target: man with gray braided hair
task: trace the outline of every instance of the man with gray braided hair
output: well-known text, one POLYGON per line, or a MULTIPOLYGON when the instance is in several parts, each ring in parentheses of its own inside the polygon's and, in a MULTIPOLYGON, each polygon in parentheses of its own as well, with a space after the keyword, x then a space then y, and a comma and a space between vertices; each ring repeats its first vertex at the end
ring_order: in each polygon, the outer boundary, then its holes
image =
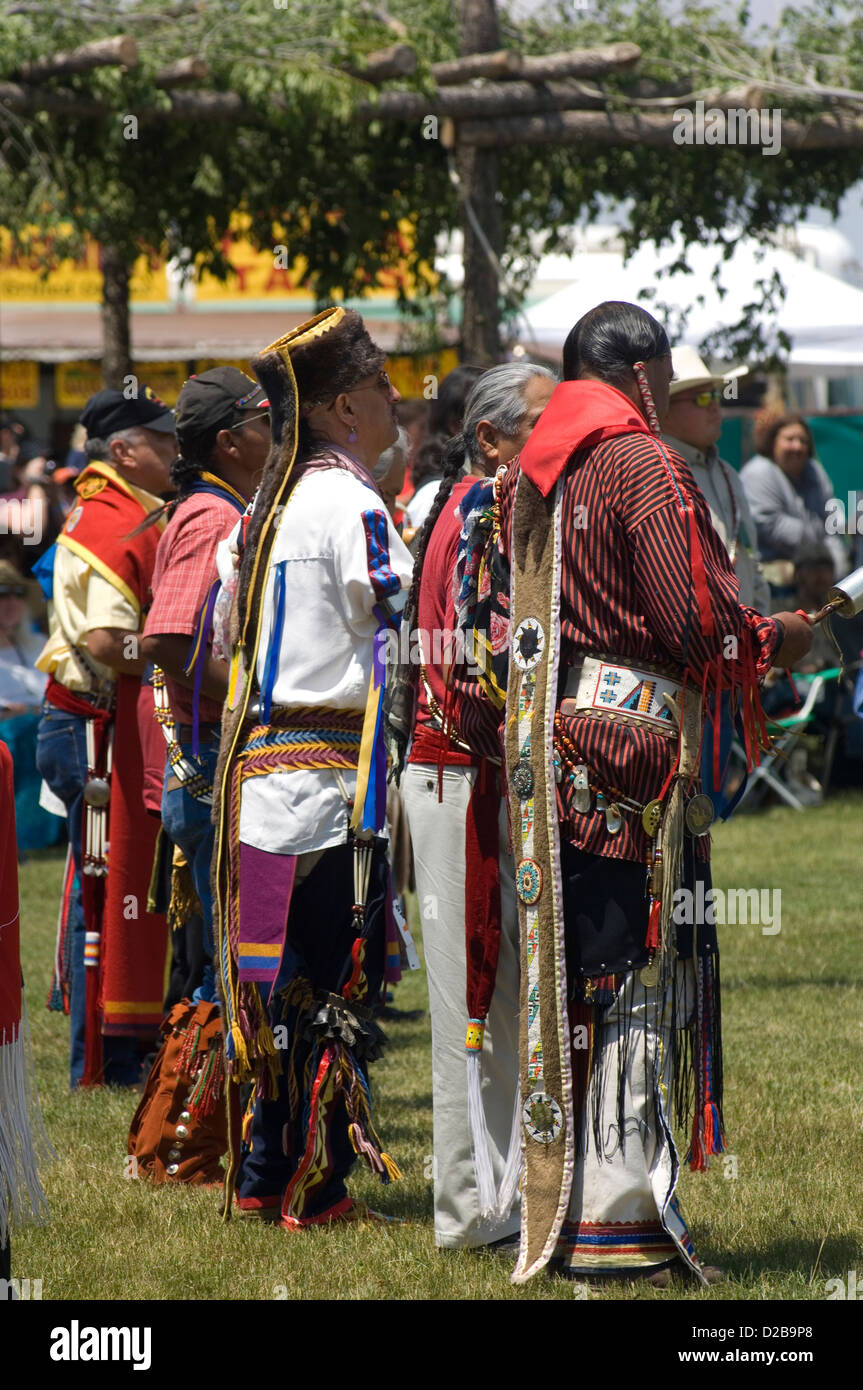
POLYGON ((423 924, 432 1028, 435 1241, 442 1248, 493 1248, 515 1255, 520 1222, 516 1189, 521 1136, 512 1121, 518 1074, 518 939, 512 863, 500 783, 499 712, 470 681, 467 664, 458 662, 447 648, 456 626, 453 583, 463 516, 476 505, 478 493, 490 501, 491 479, 517 455, 541 415, 555 384, 550 371, 531 364, 509 363, 487 370, 476 382, 465 406, 464 429, 445 450, 443 479, 420 537, 406 619, 419 645, 421 664, 410 671, 418 683, 416 715, 404 783, 404 800, 413 842, 418 897, 423 924))

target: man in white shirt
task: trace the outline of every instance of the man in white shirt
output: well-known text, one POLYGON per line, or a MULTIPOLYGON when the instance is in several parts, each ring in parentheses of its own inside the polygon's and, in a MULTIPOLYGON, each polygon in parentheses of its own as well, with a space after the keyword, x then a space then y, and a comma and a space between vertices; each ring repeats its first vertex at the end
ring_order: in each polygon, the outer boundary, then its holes
POLYGON ((397 1174, 372 1125, 366 1071, 382 1041, 373 1016, 383 976, 386 906, 390 887, 383 832, 387 772, 379 719, 387 640, 410 583, 412 565, 373 480, 374 464, 397 436, 394 406, 399 397, 383 370, 384 355, 373 345, 358 315, 336 308, 268 347, 252 364, 271 402, 274 446, 259 493, 242 529, 235 617, 239 637, 223 733, 217 848, 220 949, 229 1064, 235 1080, 254 1082, 235 1187, 241 1210, 277 1219, 288 1230, 369 1216, 349 1198, 344 1180, 359 1153, 385 1181, 397 1174))

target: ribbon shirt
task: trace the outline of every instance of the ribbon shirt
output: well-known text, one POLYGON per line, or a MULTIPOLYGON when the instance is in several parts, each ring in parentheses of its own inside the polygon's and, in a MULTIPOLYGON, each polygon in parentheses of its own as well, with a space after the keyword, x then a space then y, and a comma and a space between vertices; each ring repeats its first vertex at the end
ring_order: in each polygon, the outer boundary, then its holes
MULTIPOLYGON (((381 626, 381 601, 399 611, 410 585, 413 561, 375 490, 341 467, 315 469, 299 479, 281 516, 270 559, 256 669, 258 689, 270 692, 272 707, 311 707, 359 711, 366 709, 374 656, 374 639, 381 626)), ((329 770, 297 770, 254 777, 244 784, 240 826, 240 841, 271 852, 301 854, 344 844, 349 818, 336 774, 329 770)), ((340 775, 349 795, 355 792, 356 774, 346 771, 340 775)))

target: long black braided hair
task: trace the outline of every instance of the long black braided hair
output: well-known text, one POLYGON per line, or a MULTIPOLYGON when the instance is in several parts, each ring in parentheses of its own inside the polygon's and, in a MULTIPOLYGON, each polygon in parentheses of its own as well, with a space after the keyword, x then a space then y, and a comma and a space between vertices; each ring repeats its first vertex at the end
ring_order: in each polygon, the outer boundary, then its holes
MULTIPOLYGON (((444 449, 442 459, 443 474, 434 501, 418 537, 411 585, 402 615, 402 630, 410 637, 417 625, 420 584, 427 547, 436 522, 464 468, 466 438, 464 431, 450 439, 444 449)), ((396 676, 388 691, 386 723, 393 756, 391 776, 399 783, 413 729, 419 673, 419 666, 414 659, 399 663, 396 676)))
POLYGON ((467 451, 466 435, 464 431, 450 439, 444 447, 441 458, 441 479, 434 501, 417 537, 414 565, 411 586, 405 606, 403 621, 409 625, 408 631, 415 626, 418 613, 419 592, 425 556, 434 526, 465 466, 467 451))

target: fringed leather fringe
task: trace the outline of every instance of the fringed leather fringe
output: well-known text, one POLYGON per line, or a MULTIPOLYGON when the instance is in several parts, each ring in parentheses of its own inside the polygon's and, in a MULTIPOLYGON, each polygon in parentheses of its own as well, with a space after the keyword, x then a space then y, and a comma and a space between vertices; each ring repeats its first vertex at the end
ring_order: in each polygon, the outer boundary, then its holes
POLYGON ((25 1001, 22 996, 22 1015, 16 1029, 6 1030, 0 1036, 0 1248, 7 1243, 11 1220, 22 1224, 29 1218, 41 1224, 48 1216, 47 1200, 41 1185, 38 1168, 40 1162, 57 1156, 46 1134, 33 1081, 33 1064, 25 1001))
MULTIPOLYGON (((656 988, 656 1009, 649 1031, 655 1035, 668 1026, 671 1051, 671 1118, 676 1129, 690 1130, 691 1138, 686 1160, 695 1172, 707 1169, 709 1157, 726 1151, 722 1109, 723 1089, 719 957, 710 951, 663 973, 656 988)), ((617 998, 625 978, 620 975, 603 979, 590 1004, 574 1002, 570 1004, 573 1072, 573 1091, 578 1155, 585 1153, 587 1134, 591 1133, 594 1152, 601 1158, 626 1146, 626 1078, 631 1066, 640 1064, 632 1049, 641 1047, 640 1063, 645 1068, 645 1094, 658 1099, 651 1080, 655 1064, 646 1029, 632 1029, 632 1012, 628 1009, 619 1021, 619 1044, 614 1050, 616 1066, 609 1067, 595 1044, 596 1029, 617 998), (616 1088, 616 1137, 603 1132, 603 1111, 609 1087, 616 1088), (585 1112, 590 1079, 595 1080, 591 1113, 585 1112)))

